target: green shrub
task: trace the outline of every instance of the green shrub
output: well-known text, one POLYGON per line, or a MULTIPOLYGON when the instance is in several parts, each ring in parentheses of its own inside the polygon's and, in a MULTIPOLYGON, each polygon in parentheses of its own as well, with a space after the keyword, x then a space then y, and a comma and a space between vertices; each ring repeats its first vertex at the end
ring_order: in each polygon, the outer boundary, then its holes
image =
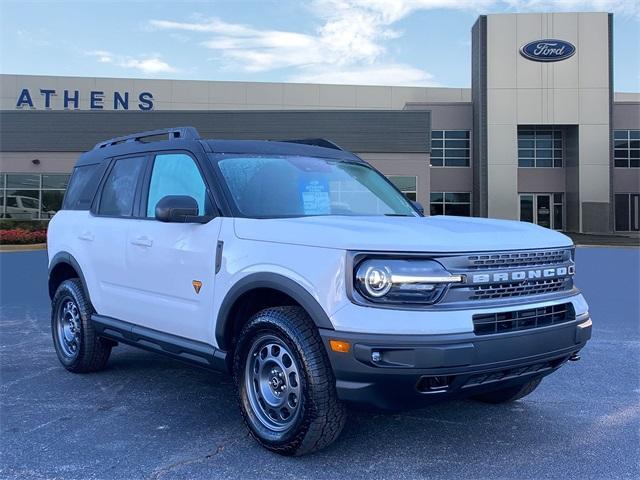
POLYGON ((0 222, 0 230, 9 230, 20 229, 30 231, 37 231, 46 230, 48 226, 48 220, 22 220, 2 219, 0 222))

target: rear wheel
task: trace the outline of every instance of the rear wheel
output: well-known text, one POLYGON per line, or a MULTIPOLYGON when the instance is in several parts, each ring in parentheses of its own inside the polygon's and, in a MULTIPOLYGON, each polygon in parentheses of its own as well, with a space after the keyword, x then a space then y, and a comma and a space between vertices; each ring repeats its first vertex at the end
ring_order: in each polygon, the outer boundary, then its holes
POLYGON ((491 403, 495 404, 513 402, 526 396, 533 392, 541 382, 542 378, 541 376, 526 383, 493 391, 471 397, 475 400, 487 403, 491 403))
POLYGON ((300 455, 321 449, 333 442, 341 432, 346 418, 346 409, 337 397, 333 372, 317 329, 304 310, 298 307, 280 307, 266 309, 253 316, 241 332, 234 358, 234 374, 242 415, 253 437, 267 449, 286 455, 300 455))
POLYGON ((91 372, 103 369, 107 362, 110 355, 112 342, 99 338, 96 334, 90 318, 94 310, 85 293, 81 282, 77 279, 69 279, 61 283, 56 292, 52 301, 52 312, 51 323, 54 346, 59 360, 67 370, 77 373, 91 372))

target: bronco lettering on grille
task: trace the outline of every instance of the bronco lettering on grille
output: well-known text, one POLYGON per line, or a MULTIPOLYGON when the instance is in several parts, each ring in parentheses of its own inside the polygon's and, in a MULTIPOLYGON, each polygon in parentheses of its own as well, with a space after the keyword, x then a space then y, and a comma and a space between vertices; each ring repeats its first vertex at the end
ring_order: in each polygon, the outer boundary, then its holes
POLYGON ((470 282, 475 284, 484 283, 513 282, 546 278, 552 278, 569 276, 575 274, 575 267, 572 265, 568 266, 535 269, 489 273, 475 274, 470 275, 470 282))

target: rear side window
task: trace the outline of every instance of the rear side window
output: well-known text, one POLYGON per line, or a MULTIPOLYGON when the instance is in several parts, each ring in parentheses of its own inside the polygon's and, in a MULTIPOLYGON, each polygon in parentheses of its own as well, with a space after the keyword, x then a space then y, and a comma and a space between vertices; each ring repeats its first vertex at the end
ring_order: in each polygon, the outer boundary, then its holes
POLYGON ((95 194, 104 169, 104 164, 93 164, 91 165, 81 166, 74 169, 69 185, 66 191, 62 208, 64 210, 89 210, 95 194))
POLYGON ((145 157, 130 157, 117 160, 114 165, 105 181, 102 191, 98 213, 101 215, 130 217, 133 213, 133 208, 136 189, 140 175, 143 170, 145 163, 145 157))

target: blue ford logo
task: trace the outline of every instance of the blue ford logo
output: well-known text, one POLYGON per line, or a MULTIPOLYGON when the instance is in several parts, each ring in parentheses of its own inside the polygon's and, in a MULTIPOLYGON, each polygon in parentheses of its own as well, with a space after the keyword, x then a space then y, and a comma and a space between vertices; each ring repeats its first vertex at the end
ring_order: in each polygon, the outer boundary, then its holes
POLYGON ((553 62, 563 60, 569 58, 575 53, 576 49, 574 45, 566 41, 554 39, 545 39, 531 42, 521 47, 520 52, 523 56, 533 61, 546 62, 553 62))

